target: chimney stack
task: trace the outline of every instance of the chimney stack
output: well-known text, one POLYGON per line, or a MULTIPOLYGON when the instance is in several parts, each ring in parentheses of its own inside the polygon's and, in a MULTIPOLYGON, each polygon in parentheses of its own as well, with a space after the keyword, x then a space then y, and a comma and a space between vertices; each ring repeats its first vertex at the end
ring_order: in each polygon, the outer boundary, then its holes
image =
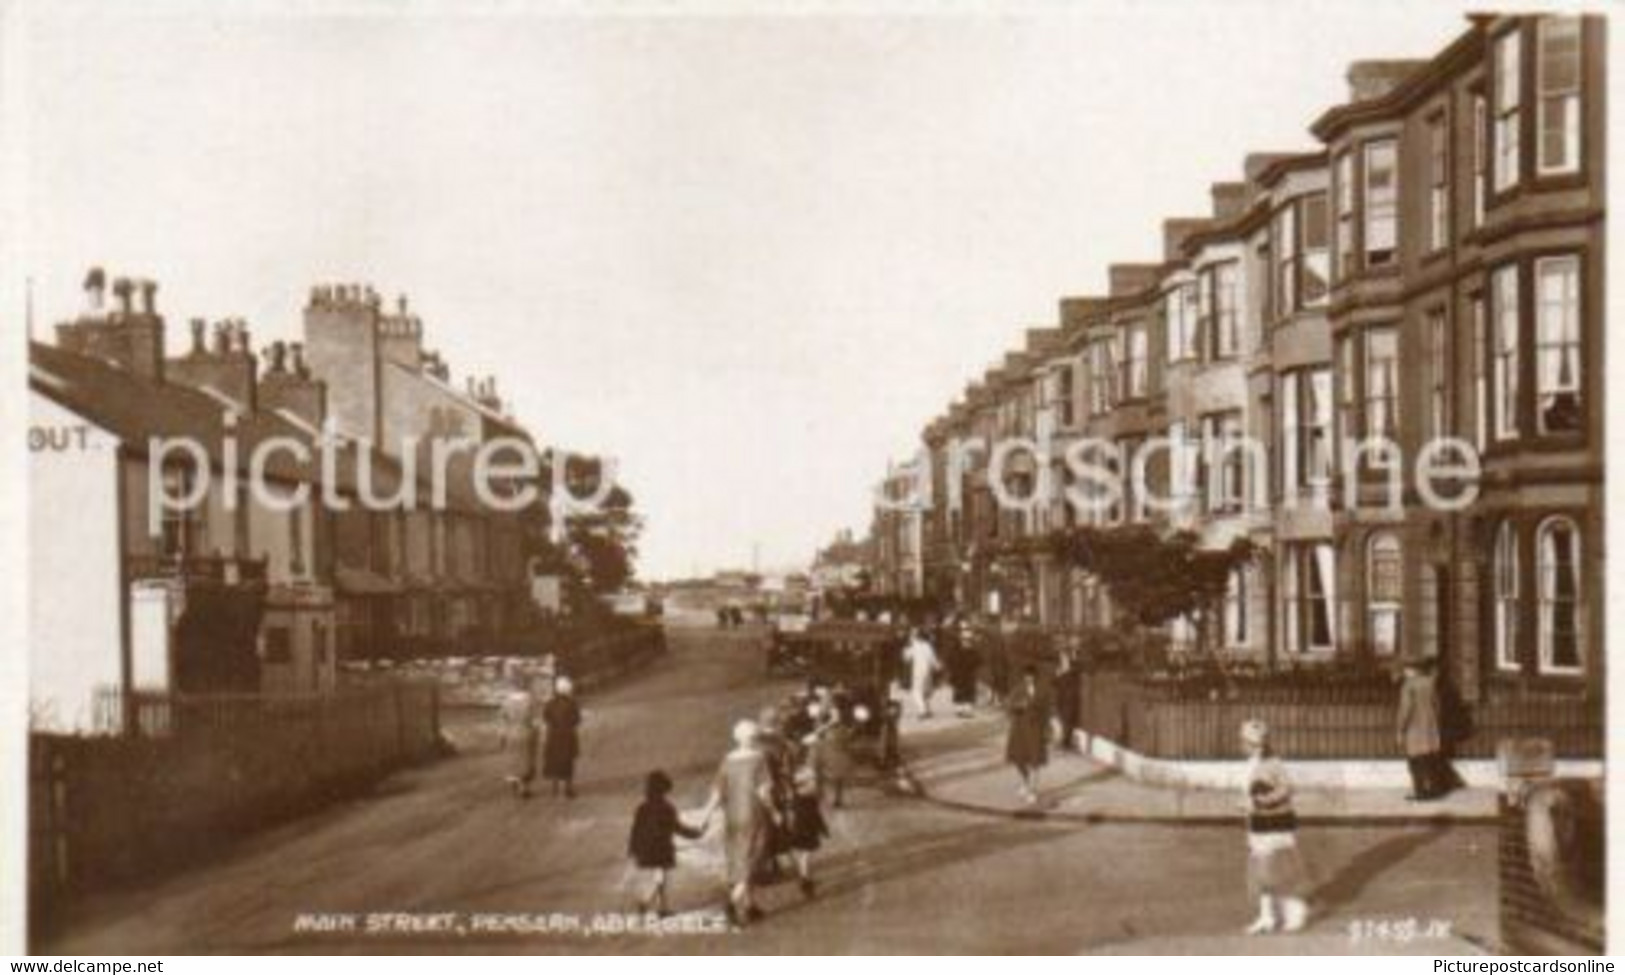
MULTIPOLYGON (((107 360, 148 379, 162 381, 164 377, 164 322, 155 312, 136 316, 132 300, 136 284, 129 278, 121 277, 114 280, 112 289, 118 306, 110 315, 104 308, 107 276, 101 267, 91 267, 82 282, 86 308, 75 320, 59 323, 56 328, 58 343, 63 349, 78 354, 107 360)), ((142 282, 143 298, 148 294, 146 288, 157 289, 151 282, 142 282)))
POLYGON ((1224 182, 1211 184, 1210 191, 1213 209, 1213 218, 1217 221, 1227 221, 1240 215, 1245 211, 1246 205, 1247 185, 1242 182, 1224 182))
POLYGON ((1350 102, 1360 102, 1380 98, 1395 89, 1408 77, 1428 63, 1420 60, 1363 60, 1350 64, 1347 74, 1350 102))

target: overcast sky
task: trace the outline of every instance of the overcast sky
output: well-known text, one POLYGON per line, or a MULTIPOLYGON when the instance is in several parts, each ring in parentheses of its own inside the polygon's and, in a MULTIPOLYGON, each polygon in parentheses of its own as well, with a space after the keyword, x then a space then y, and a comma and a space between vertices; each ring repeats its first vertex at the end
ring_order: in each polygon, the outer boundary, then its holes
POLYGON ((36 4, 24 37, 29 115, 26 272, 33 277, 39 336, 77 307, 84 268, 157 278, 173 351, 184 345, 187 318, 247 317, 258 344, 295 336, 311 282, 369 281, 387 295, 407 292, 457 376, 493 373, 518 415, 547 441, 614 454, 648 521, 643 574, 654 577, 749 564, 756 543, 767 567, 802 562, 838 527, 867 525, 868 490, 891 458, 912 451, 920 427, 1029 326, 1053 323, 1059 296, 1101 291, 1109 262, 1158 259, 1163 217, 1206 212, 1210 181, 1238 178, 1245 152, 1312 148, 1307 123, 1345 95, 1344 72, 1351 59, 1431 56, 1465 26, 1455 4, 1216 3, 1199 19, 1190 4, 1017 7, 996 15, 651 18, 387 16, 376 6, 343 17, 289 16, 269 7, 142 16, 36 4))

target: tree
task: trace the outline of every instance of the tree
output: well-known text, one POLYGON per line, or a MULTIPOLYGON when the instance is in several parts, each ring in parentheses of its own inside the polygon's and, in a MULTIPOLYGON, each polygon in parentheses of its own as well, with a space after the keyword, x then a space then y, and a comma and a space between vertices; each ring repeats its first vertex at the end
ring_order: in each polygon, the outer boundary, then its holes
POLYGON ((1080 527, 1057 533, 1052 540, 1052 554, 1062 563, 1096 576, 1118 606, 1133 624, 1154 629, 1186 617, 1197 627, 1199 650, 1205 651, 1209 625, 1226 596, 1232 573, 1254 559, 1256 547, 1248 538, 1238 538, 1226 549, 1204 549, 1197 534, 1187 530, 1164 532, 1146 524, 1109 527, 1080 527))
MULTIPOLYGON (((526 560, 540 572, 560 577, 564 604, 575 616, 592 616, 604 611, 600 596, 619 591, 635 579, 637 544, 642 528, 642 518, 636 513, 634 496, 618 483, 609 488, 601 504, 589 508, 562 510, 555 505, 551 478, 543 478, 543 496, 522 514, 526 560)), ((598 459, 571 457, 566 463, 566 476, 573 496, 585 498, 594 495, 604 468, 598 459)))

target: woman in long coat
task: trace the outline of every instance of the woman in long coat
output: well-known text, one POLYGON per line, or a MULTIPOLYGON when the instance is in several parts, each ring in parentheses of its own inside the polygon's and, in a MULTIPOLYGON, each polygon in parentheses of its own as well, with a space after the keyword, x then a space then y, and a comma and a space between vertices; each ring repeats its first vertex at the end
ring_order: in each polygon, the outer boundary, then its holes
POLYGON ((534 698, 527 684, 522 677, 515 675, 512 679, 515 687, 503 698, 500 708, 502 723, 501 740, 503 748, 511 752, 506 780, 516 797, 528 798, 532 781, 536 777, 539 733, 537 725, 534 698))
POLYGON ((1020 777, 1019 794, 1030 805, 1037 805, 1040 771, 1047 762, 1049 727, 1049 702, 1040 685, 1036 667, 1029 665, 1008 695, 1006 702, 1009 718, 1006 758, 1016 769, 1020 777))
POLYGON ((1397 723, 1397 734, 1400 746, 1406 756, 1413 785, 1411 799, 1420 801, 1438 798, 1448 791, 1448 784, 1442 780, 1441 772, 1444 762, 1437 687, 1432 671, 1432 660, 1417 658, 1406 662, 1404 680, 1401 687, 1397 723))
POLYGON ((753 874, 766 848, 768 833, 774 816, 772 779, 765 755, 757 746, 759 729, 755 722, 743 720, 733 730, 734 747, 724 759, 716 774, 710 798, 703 815, 707 821, 718 808, 722 811, 724 823, 724 849, 727 867, 728 899, 726 908, 730 921, 736 925, 759 919, 762 915, 753 900, 753 874))
POLYGON ((579 753, 579 727, 582 721, 581 710, 573 694, 573 685, 569 678, 561 677, 556 681, 554 694, 543 707, 542 718, 547 733, 543 750, 542 775, 549 781, 552 794, 557 797, 561 788, 566 797, 575 798, 573 783, 576 759, 579 753))

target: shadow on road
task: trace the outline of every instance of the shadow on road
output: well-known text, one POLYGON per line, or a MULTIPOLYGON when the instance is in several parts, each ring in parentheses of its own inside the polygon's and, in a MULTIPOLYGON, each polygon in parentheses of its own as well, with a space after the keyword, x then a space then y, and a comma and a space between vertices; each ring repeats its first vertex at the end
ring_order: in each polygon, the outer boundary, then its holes
POLYGON ((1372 881, 1388 872, 1423 848, 1442 839, 1449 831, 1447 826, 1441 824, 1374 844, 1358 854, 1336 875, 1322 882, 1311 895, 1319 906, 1321 915, 1330 914, 1354 902, 1372 881))

